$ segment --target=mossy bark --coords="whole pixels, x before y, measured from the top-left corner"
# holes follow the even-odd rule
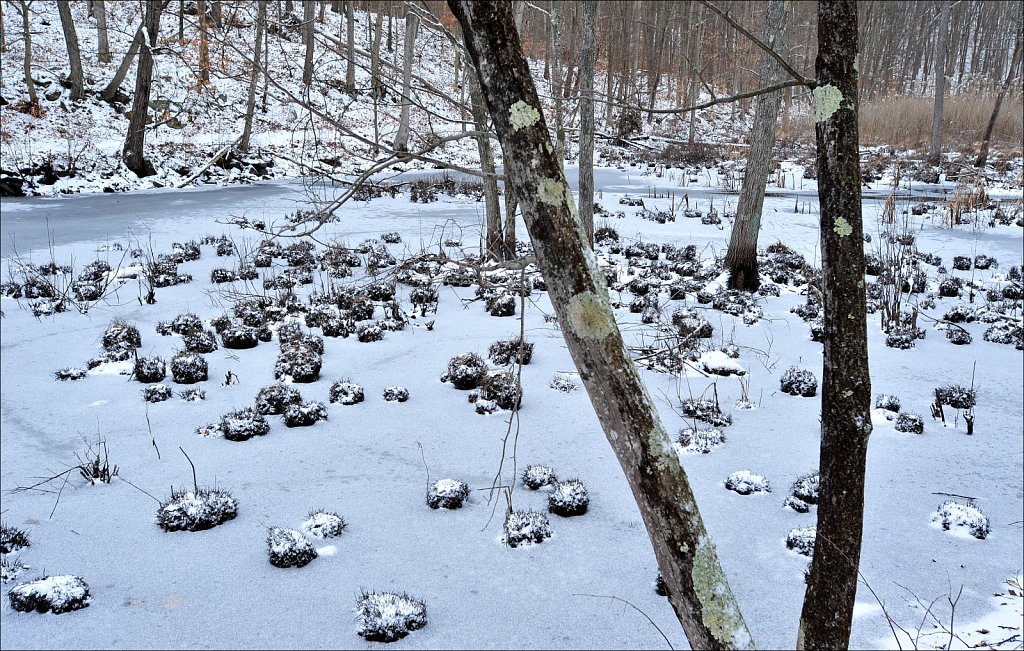
[[[607,291],[593,251],[586,245],[586,236],[539,107],[540,103],[517,32],[510,2],[448,2],[461,25],[503,150],[506,175],[519,203],[569,349],[606,434],[627,477],[652,542],[674,609],[693,648],[746,648],[753,644],[698,510],[690,484],[654,406],[627,351],[609,305]]]

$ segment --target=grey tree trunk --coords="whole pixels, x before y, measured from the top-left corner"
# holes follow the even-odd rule
[[[144,156],[147,117],[151,92],[153,60],[152,51],[158,41],[159,22],[163,4],[162,0],[146,0],[144,17],[145,41],[139,53],[134,97],[125,145],[122,154],[122,159],[126,167],[141,178],[155,173],[153,166]]]
[[[861,552],[867,448],[872,427],[870,414],[871,394],[866,327],[865,269],[858,137],[857,0],[818,0],[818,52],[816,63],[815,108],[824,308],[823,369],[820,459],[820,492],[815,546],[801,617],[797,646],[801,649],[848,648]]]
[[[934,165],[939,164],[941,157],[944,102],[945,97],[946,77],[947,44],[950,25],[950,12],[951,0],[942,0],[938,25],[938,31],[936,43],[935,80],[935,96],[931,142],[929,152],[929,162]]]
[[[745,177],[741,191],[730,241],[724,264],[730,273],[728,288],[755,292],[760,285],[757,261],[757,244],[766,185],[768,176],[782,90],[756,97],[754,120],[751,131]],[[781,53],[786,49],[786,20],[790,7],[784,0],[770,0],[766,16],[763,41]],[[759,89],[778,82],[780,66],[776,60],[765,52],[762,57],[759,81]]]
[[[987,161],[991,138],[1001,107],[1013,78],[1021,53],[1021,37],[1020,32],[1018,28],[1015,38],[1015,45],[1005,80],[999,89],[991,116],[982,139],[979,155],[975,163],[975,167],[984,167]]]
[[[244,153],[249,150],[256,102],[256,91],[261,70],[261,57],[266,20],[266,3],[257,1],[257,10],[255,41],[253,53],[252,69],[248,91],[244,126],[238,149]]]
[[[488,259],[500,261],[504,259],[501,225],[501,210],[494,158],[489,136],[487,131],[488,121],[488,113],[476,73],[468,69],[464,75],[469,90],[471,109],[476,130],[481,133],[476,137],[481,165],[481,170],[484,174],[483,181],[485,209],[485,243]]]
[[[207,7],[206,0],[197,0],[197,12],[200,38],[199,43],[199,56],[200,78],[201,83],[209,82],[210,76],[209,39],[208,31],[209,27]]]
[[[114,99],[130,68],[142,45],[145,38],[144,25],[141,25],[137,30],[128,50],[122,60],[114,76],[101,93],[101,98],[106,101],[110,102]]]
[[[552,64],[552,75],[551,75],[556,137],[555,144],[555,155],[564,167],[565,151],[564,104],[562,96],[564,80],[561,51],[561,36],[562,28],[558,2],[552,2],[550,11],[551,33],[550,49]]]
[[[406,15],[406,26],[404,44],[402,99],[402,104],[399,127],[394,142],[394,150],[401,152],[408,151],[410,113],[411,109],[411,88],[412,68],[415,46],[415,42],[418,25],[418,15],[409,10]]]
[[[693,80],[691,83],[690,98],[695,104],[699,98],[699,91],[698,78],[702,71],[702,46],[704,27],[704,6],[700,5],[698,8],[697,20],[698,22],[695,45],[695,54],[693,58]],[[696,111],[691,111],[689,118],[688,144],[692,146],[695,141],[695,119]]]
[[[371,95],[374,99],[376,108],[376,101],[383,97],[386,90],[383,81],[380,77],[380,58],[381,40],[383,28],[383,15],[378,12],[375,20],[373,41],[371,51],[370,73],[371,77]]]
[[[582,49],[579,75],[580,83],[580,109],[579,199],[579,215],[585,231],[587,244],[592,248],[594,243],[594,222],[593,217],[594,195],[594,177],[593,168],[595,131],[594,80],[594,72],[596,57],[596,40],[595,27],[598,4],[596,0],[583,0],[581,5],[582,17]]]
[[[109,63],[113,60],[109,49],[108,32],[106,23],[105,0],[95,0],[94,5],[94,11],[97,22],[97,27],[98,47],[97,58],[100,63]]]
[[[505,260],[514,260],[517,256],[516,214],[518,209],[518,199],[509,182],[507,180],[505,192],[506,196],[505,204],[504,235],[503,247]]]
[[[25,43],[23,65],[23,74],[29,95],[30,100],[30,104],[34,113],[39,113],[41,109],[35,84],[32,78],[32,43],[30,27],[29,8],[31,1],[20,0],[16,6],[21,14],[22,20],[23,34]]]
[[[355,35],[354,0],[345,0],[345,13],[347,42],[348,46],[346,52],[346,89],[351,94],[356,93],[355,70]]]
[[[303,0],[303,42],[305,50],[302,82],[304,86],[308,88],[312,83],[313,71],[314,40],[315,0]]]
[[[460,22],[502,147],[506,174],[520,204],[563,334],[601,423],[627,477],[645,523],[668,588],[670,600],[693,648],[707,649],[752,647],[752,641],[700,516],[688,479],[624,343],[612,314],[602,272],[593,253],[586,245],[574,202],[559,161],[555,157],[535,86],[514,24],[510,2],[449,1],[449,7]]]
[[[58,2],[57,6],[69,60],[70,72],[69,80],[71,84],[71,99],[76,101],[84,98],[84,77],[79,44],[71,12],[70,4],[65,2]]]

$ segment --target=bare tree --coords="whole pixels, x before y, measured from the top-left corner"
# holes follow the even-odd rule
[[[1013,52],[1005,80],[999,88],[991,116],[984,133],[978,158],[975,163],[975,167],[984,167],[988,156],[991,137],[1003,102],[1014,77],[1015,72],[1021,56],[1021,37],[1020,30],[1016,29]]]
[[[261,67],[260,59],[262,51],[266,20],[266,3],[258,0],[257,7],[255,42],[253,52],[252,68],[247,98],[246,109],[243,131],[239,143],[239,150],[244,152],[249,150],[256,100],[256,90]]]
[[[302,0],[303,10],[303,43],[305,50],[302,80],[303,85],[308,88],[312,84],[313,72],[314,50],[314,38],[315,0]]]
[[[354,0],[345,0],[346,41],[349,46],[346,50],[346,90],[351,94],[356,93],[355,70],[355,37],[354,27],[355,23],[354,10]]]
[[[135,34],[129,48],[118,67],[114,76],[101,93],[101,98],[105,101],[113,101],[117,94],[132,64],[140,49],[145,38],[144,25],[140,25]]]
[[[209,18],[206,0],[197,0],[196,9],[197,7],[199,34],[199,54],[200,84],[209,83],[210,77],[209,36]]]
[[[757,261],[757,244],[766,185],[774,142],[775,131],[782,91],[779,90],[756,97],[755,116],[751,131],[745,176],[741,191],[725,263],[730,273],[728,288],[755,292],[760,285]],[[786,20],[789,9],[788,3],[783,0],[771,0],[768,5],[763,40],[777,50],[784,50],[786,46]],[[776,60],[765,51],[762,56],[759,84],[762,89],[776,82],[781,68]]]
[[[948,36],[950,29],[950,10],[951,0],[941,0],[940,13],[938,21],[934,72],[935,76],[935,97],[932,128],[932,135],[929,153],[929,162],[934,165],[939,163],[941,158],[943,127],[943,119],[946,79],[947,49]]]
[[[818,53],[816,63],[817,86],[814,90],[818,168],[824,316],[822,401],[820,459],[820,494],[815,546],[802,612],[797,647],[801,649],[842,648],[848,647],[857,585],[862,538],[867,447],[872,427],[870,412],[871,386],[868,359],[862,210],[858,134],[858,86],[857,69],[858,33],[856,0],[818,0]]]
[[[57,6],[68,55],[70,71],[69,79],[72,91],[71,99],[76,101],[84,98],[84,74],[81,61],[80,49],[69,2],[58,2]]]
[[[144,17],[145,41],[140,49],[134,96],[126,139],[122,154],[122,159],[126,167],[141,178],[155,173],[153,166],[144,156],[146,127],[152,83],[153,51],[158,41],[159,23],[164,4],[163,0],[146,0]]]
[[[468,70],[464,77],[469,90],[471,110],[475,127],[479,134],[476,138],[483,176],[485,215],[485,247],[488,259],[500,261],[504,259],[502,241],[500,200],[493,153],[488,132],[488,113],[475,71]]]
[[[516,31],[510,2],[448,2],[461,25],[503,150],[506,175],[520,203],[566,341],[608,438],[624,469],[650,535],[669,590],[669,598],[694,648],[752,647],[752,641],[702,521],[688,481],[651,400],[625,347],[609,304],[606,287],[595,256],[586,246],[572,197],[559,160],[554,155],[538,96]]]
[[[97,58],[100,63],[110,63],[112,58],[109,46],[107,25],[106,22],[106,13],[105,0],[95,0],[93,5],[95,17],[97,22],[97,31],[98,45]]]
[[[29,95],[30,112],[37,116],[41,116],[43,112],[32,76],[32,43],[30,25],[30,10],[33,0],[19,0],[15,6],[21,14],[24,40],[25,44],[23,64],[23,74]]]
[[[579,75],[580,83],[580,107],[579,206],[580,219],[585,230],[588,244],[592,247],[594,243],[594,223],[593,218],[594,196],[594,182],[593,167],[595,127],[594,122],[594,72],[596,57],[596,38],[595,27],[598,5],[596,0],[583,0],[581,7],[582,15],[582,49]]]
[[[402,97],[402,105],[398,130],[394,142],[394,150],[399,151],[408,151],[410,113],[412,104],[411,93],[412,66],[414,55],[416,34],[418,26],[418,16],[415,12],[407,11],[405,19],[406,23],[404,46]]]

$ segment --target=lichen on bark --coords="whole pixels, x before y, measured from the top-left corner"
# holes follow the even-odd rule
[[[510,111],[510,120],[514,130],[517,131],[523,128],[527,128],[537,123],[540,119],[539,111],[522,100],[520,100],[511,106]]]
[[[570,300],[568,307],[569,324],[573,332],[580,337],[586,339],[603,339],[610,335],[615,329],[615,323],[610,317],[610,311],[606,302],[597,295],[589,291],[574,295]]]
[[[835,86],[831,84],[816,87],[813,91],[813,95],[815,104],[815,118],[816,122],[828,120],[839,108],[844,98],[842,92]]]
[[[753,648],[752,643],[725,576],[720,566],[712,543],[705,539],[698,544],[691,575],[695,591],[702,607],[702,620],[715,638],[724,645],[731,648]]]

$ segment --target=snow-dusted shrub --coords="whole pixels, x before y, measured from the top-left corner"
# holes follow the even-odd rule
[[[900,413],[896,418],[894,425],[894,429],[899,432],[918,434],[923,434],[924,430],[924,420],[920,415],[905,413]]]
[[[324,343],[322,338],[314,334],[300,334],[298,337],[286,340],[282,339],[280,343],[282,352],[293,347],[302,347],[307,348],[320,355],[324,355]]]
[[[366,343],[379,341],[383,339],[384,335],[384,331],[380,326],[375,323],[367,323],[359,326],[356,330],[357,339],[361,342]]]
[[[295,567],[303,567],[318,556],[317,551],[298,530],[276,527],[272,527],[268,529],[266,540],[268,549],[269,562],[276,567],[282,568]]]
[[[256,329],[252,327],[241,325],[233,325],[224,329],[221,333],[221,342],[224,348],[236,350],[255,348],[259,341]]]
[[[238,275],[235,271],[224,268],[214,268],[211,272],[211,283],[218,284],[233,282],[238,279]]]
[[[816,471],[801,476],[795,481],[791,488],[791,495],[809,504],[817,504],[819,497],[820,474]]]
[[[990,531],[989,518],[973,503],[963,504],[950,499],[940,504],[931,521],[940,524],[943,530],[954,530],[962,527],[972,536],[980,540],[986,538]]]
[[[89,605],[89,587],[82,578],[71,575],[45,577],[38,580],[17,585],[8,594],[9,601],[13,610],[23,612],[51,612],[59,614],[84,608]]]
[[[192,384],[208,380],[208,364],[205,358],[201,355],[196,353],[185,351],[180,351],[175,354],[171,362],[171,370],[172,376],[175,382],[181,384]]]
[[[54,373],[55,379],[63,381],[73,381],[83,379],[88,372],[84,369],[73,367],[68,367],[57,371]]]
[[[769,481],[762,475],[746,470],[741,470],[730,474],[725,481],[725,488],[734,491],[741,495],[749,495],[753,493],[766,492],[771,492],[771,486]]]
[[[364,288],[364,292],[370,300],[381,301],[392,301],[395,297],[396,287],[394,283],[383,281],[377,281],[369,284]]]
[[[18,558],[14,558],[4,555],[0,555],[0,583],[5,583],[12,582],[26,570],[31,568],[26,565]]]
[[[548,386],[553,389],[564,393],[568,393],[577,389],[579,385],[576,380],[569,376],[568,375],[556,373],[549,382]]]
[[[30,546],[30,541],[27,534],[24,530],[0,522],[0,553],[7,554],[18,551],[23,548]]]
[[[386,387],[383,393],[383,400],[390,402],[406,402],[409,398],[409,392],[404,387],[398,386]]]
[[[487,365],[481,357],[474,353],[464,353],[454,357],[449,361],[446,373],[441,376],[441,382],[450,382],[456,389],[467,390],[476,388],[487,371]]]
[[[174,334],[182,335],[186,335],[202,329],[202,323],[199,317],[193,313],[182,313],[174,318],[171,324],[171,329]]]
[[[977,254],[974,259],[974,268],[981,270],[986,270],[993,266],[999,267],[996,259],[983,254]]]
[[[954,269],[963,271],[967,271],[971,269],[971,258],[967,256],[954,256],[952,265]]]
[[[950,276],[939,282],[938,293],[940,297],[959,297],[964,282],[958,277]]]
[[[327,337],[340,337],[345,338],[355,332],[355,326],[351,321],[338,317],[332,317],[324,320],[320,325],[323,335]]]
[[[680,408],[685,416],[705,422],[714,427],[725,427],[732,424],[732,416],[722,412],[717,402],[710,400],[698,398],[691,398],[683,401]]]
[[[332,403],[339,403],[343,405],[353,405],[364,401],[364,393],[363,388],[359,385],[351,382],[338,380],[331,385],[329,395],[329,401]]]
[[[522,482],[529,488],[533,490],[537,490],[546,485],[552,485],[557,482],[557,478],[553,469],[547,466],[535,464],[531,464],[526,467],[522,474]]]
[[[157,383],[146,387],[143,391],[143,397],[146,402],[153,403],[163,402],[171,398],[173,393],[170,387],[161,383]]]
[[[488,355],[491,362],[500,366],[504,366],[513,363],[521,363],[524,365],[531,363],[534,347],[534,343],[525,341],[519,337],[509,339],[496,341],[489,346]]]
[[[897,396],[889,394],[880,394],[876,396],[874,404],[875,408],[897,413],[900,411],[901,405],[901,401]]]
[[[941,404],[948,405],[956,409],[968,410],[974,407],[976,403],[976,390],[963,387],[959,385],[949,385],[935,389],[936,398]]]
[[[197,387],[191,387],[193,388],[182,389],[178,394],[181,399],[186,402],[201,402],[205,400],[206,396],[205,391]]]
[[[262,436],[269,433],[269,424],[262,414],[249,406],[243,409],[232,411],[222,416],[220,422],[220,429],[225,439],[232,441],[244,441],[256,436]]]
[[[402,242],[402,238],[398,232],[388,232],[383,234],[382,234],[380,238],[382,242],[390,244],[397,244]]]
[[[549,521],[545,514],[533,511],[513,510],[506,515],[503,527],[505,544],[513,548],[525,543],[541,543],[552,534]]]
[[[200,259],[201,255],[199,244],[194,241],[189,241],[184,243],[180,243],[176,242],[172,244],[172,251],[174,256],[183,262],[190,261],[194,261]]]
[[[780,387],[783,392],[796,396],[811,397],[816,395],[818,384],[815,376],[811,371],[798,369],[797,367],[793,366],[783,373],[780,379]]]
[[[984,340],[993,343],[1015,345],[1018,350],[1024,347],[1024,327],[1008,322],[1002,322],[994,325],[985,330],[983,337]]]
[[[786,544],[787,548],[793,550],[802,555],[809,557],[813,555],[816,535],[816,527],[809,527],[805,528],[797,528],[790,531],[786,539]]]
[[[379,642],[393,642],[403,638],[411,632],[424,627],[427,623],[427,615],[424,602],[405,594],[398,594],[389,592],[371,593],[364,592],[356,602],[356,611],[359,621],[358,634],[368,641]]]
[[[212,528],[236,517],[238,509],[237,501],[228,491],[219,489],[177,490],[172,488],[170,498],[160,504],[156,516],[157,524],[166,531],[198,531]]]
[[[291,387],[278,383],[264,387],[259,391],[255,399],[255,408],[258,413],[264,415],[278,415],[283,413],[288,406],[302,403],[303,399],[299,391]]]
[[[218,345],[216,335],[214,332],[207,330],[197,330],[184,337],[185,350],[196,353],[211,353],[218,349]]]
[[[695,309],[682,307],[675,310],[672,315],[671,320],[676,329],[679,336],[684,339],[710,338],[713,334],[713,326],[705,319],[699,316]]]
[[[926,331],[920,328],[908,327],[902,328],[893,328],[887,335],[885,343],[887,347],[906,350],[916,347],[916,340],[924,338]]]
[[[313,401],[302,405],[295,404],[288,406],[283,413],[283,420],[285,425],[290,428],[310,426],[322,420],[328,420],[328,412],[326,407],[322,402]]]
[[[150,383],[159,382],[166,377],[166,365],[164,360],[159,357],[137,357],[134,366],[134,375],[137,380],[143,383]]]
[[[436,481],[430,486],[426,497],[427,505],[433,509],[443,508],[448,509],[459,509],[469,496],[470,490],[467,484],[461,481],[445,478]]]
[[[334,512],[321,509],[312,511],[308,514],[307,518],[302,524],[302,528],[310,535],[320,538],[334,538],[340,536],[346,528],[347,524],[341,516]]]
[[[287,348],[280,353],[276,362],[274,374],[276,379],[280,380],[289,378],[295,383],[309,383],[314,382],[318,379],[322,364],[321,356],[316,351],[301,345],[295,345]]]
[[[134,349],[138,348],[142,345],[141,336],[137,327],[133,324],[121,319],[116,319],[105,329],[102,339],[102,344],[104,349],[109,351],[119,349]]]
[[[548,497],[548,508],[549,512],[565,517],[577,516],[586,513],[590,501],[588,492],[584,484],[578,479],[571,479],[563,481],[557,481]]]
[[[491,316],[498,317],[507,317],[514,316],[516,312],[516,302],[515,298],[511,293],[505,292],[498,292],[486,298],[485,302],[487,310]]]
[[[697,429],[699,428],[683,428],[679,433],[677,440],[677,448],[679,452],[692,454],[707,454],[715,447],[723,443],[726,437],[719,429],[715,428]]]
[[[506,372],[492,372],[485,375],[476,393],[477,399],[473,402],[492,401],[501,409],[510,410],[516,409],[521,403],[522,394],[514,374]]]

